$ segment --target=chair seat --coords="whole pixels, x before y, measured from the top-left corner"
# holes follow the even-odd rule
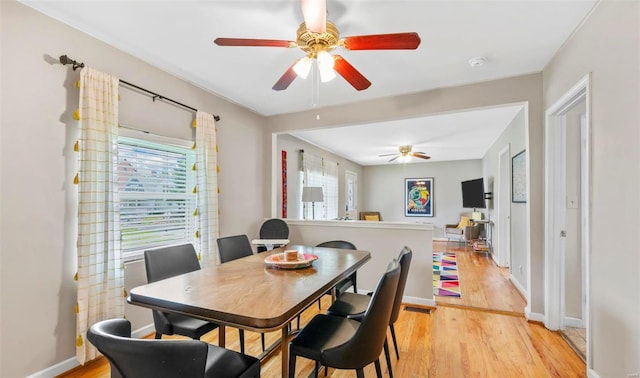
[[[204,377],[236,377],[241,378],[260,377],[260,362],[257,358],[243,354],[241,354],[209,344]]]
[[[344,344],[352,338],[360,325],[359,321],[322,314],[318,314],[302,329],[290,343],[290,348],[293,353],[324,363],[322,353],[326,350]],[[356,368],[352,366],[340,366],[330,365],[334,367],[346,369]]]
[[[463,234],[463,230],[464,229],[455,227],[453,228],[446,228],[445,231],[446,233],[462,235]]]
[[[358,294],[347,292],[341,296],[331,305],[327,311],[327,314],[342,317],[348,317],[356,319],[362,318],[368,307],[371,299],[371,296],[363,294]]]
[[[165,313],[166,318],[168,319],[175,334],[186,336],[195,339],[200,339],[201,336],[217,328],[219,325],[207,321],[190,317],[172,313]]]

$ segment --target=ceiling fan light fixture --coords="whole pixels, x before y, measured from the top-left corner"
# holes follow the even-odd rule
[[[318,69],[320,73],[320,77],[322,82],[327,82],[332,80],[337,76],[334,70],[334,66],[335,62],[333,56],[326,51],[321,51],[317,53]]]
[[[311,68],[313,61],[307,55],[299,60],[298,61],[294,66],[293,69],[297,76],[303,79],[307,78]]]

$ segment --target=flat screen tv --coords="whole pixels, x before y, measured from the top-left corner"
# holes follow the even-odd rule
[[[463,208],[485,208],[484,185],[483,178],[479,178],[477,179],[469,180],[461,182]]]

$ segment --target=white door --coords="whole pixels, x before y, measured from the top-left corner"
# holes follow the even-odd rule
[[[511,230],[510,224],[511,194],[511,165],[510,146],[508,145],[499,153],[498,170],[498,186],[496,208],[497,225],[496,234],[494,238],[494,251],[496,251],[496,263],[502,267],[510,267],[511,255],[511,244],[510,240]]]
[[[346,202],[345,209],[345,217],[356,220],[358,219],[357,214],[357,173],[349,171],[345,171],[345,191],[346,195],[345,202]]]

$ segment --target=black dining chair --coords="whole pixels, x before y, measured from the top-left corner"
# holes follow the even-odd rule
[[[237,235],[218,238],[217,241],[218,251],[220,263],[224,263],[248,256],[253,255],[253,250],[248,238],[247,235],[241,234],[243,235]],[[241,348],[241,352],[244,353],[244,330],[239,329],[239,336]],[[261,342],[263,352],[265,349],[265,338],[264,333],[261,333]]]
[[[370,295],[357,294],[351,293],[346,293],[332,304],[327,311],[327,314],[335,316],[346,317],[357,320],[363,319],[372,299]],[[395,331],[394,324],[398,319],[407,278],[412,258],[412,250],[406,246],[401,251],[397,259],[401,270],[400,277],[394,299],[390,321],[388,325],[390,329],[397,359],[399,359],[399,355]],[[384,347],[385,355],[389,371],[390,377],[393,377],[392,367],[389,350],[388,343],[385,335]]]
[[[167,247],[150,250],[145,250],[144,255],[145,265],[147,280],[150,283],[201,269],[193,244],[185,244],[183,245]],[[187,316],[173,313],[167,313],[156,310],[152,310],[156,333],[154,338],[161,339],[163,334],[168,335],[172,335],[176,334],[189,337],[193,339],[199,340],[201,336],[217,328],[218,324]]]
[[[353,291],[357,294],[357,272],[354,272],[351,276],[339,282],[335,287],[335,292],[336,298],[340,297],[344,293],[346,292],[348,288],[353,287]],[[341,240],[335,240],[323,242],[317,245],[317,247],[321,247],[334,248],[356,250],[356,246],[352,243],[347,241]],[[322,301],[318,300],[318,309],[321,309],[321,302]],[[331,292],[328,292],[327,295],[331,295]]]
[[[131,338],[131,323],[125,319],[110,319],[94,323],[87,332],[87,338],[107,359],[110,364],[112,377],[228,377],[246,378],[260,377],[260,361],[256,358],[200,341],[196,340],[163,340],[135,339]]]
[[[288,239],[289,235],[289,228],[286,222],[281,219],[277,218],[273,218],[265,221],[261,226],[259,231],[259,235],[260,239]],[[269,248],[265,245],[257,245],[257,251],[258,253],[267,251]],[[282,245],[275,244],[270,246],[274,248],[281,247]]]
[[[385,272],[379,281],[376,289],[371,298],[370,303],[364,315],[360,321],[347,318],[323,314],[316,315],[297,335],[290,343],[289,377],[294,378],[296,361],[297,356],[315,360],[315,377],[321,364],[326,367],[331,367],[339,369],[355,369],[358,378],[364,378],[364,368],[374,361],[378,378],[382,375],[380,365],[379,356],[382,351],[391,314],[400,275],[400,266],[395,259],[389,263]]]

